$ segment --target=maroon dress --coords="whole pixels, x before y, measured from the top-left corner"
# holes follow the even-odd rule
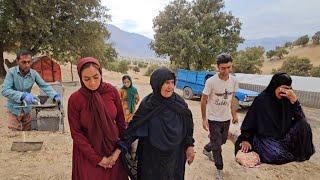
[[[126,171],[121,162],[120,156],[115,165],[110,169],[105,169],[97,164],[102,160],[103,155],[99,154],[94,148],[92,143],[90,143],[90,137],[95,137],[95,133],[99,133],[99,130],[95,131],[89,131],[90,122],[96,115],[90,108],[90,104],[87,95],[83,93],[80,89],[72,94],[69,99],[68,106],[68,117],[71,133],[73,140],[73,150],[72,173],[72,179],[77,180],[114,180],[127,180],[128,176]],[[112,136],[116,135],[117,139],[119,135],[126,127],[122,107],[118,93],[115,87],[107,83],[104,83],[104,93],[100,94],[104,112],[107,112],[107,123],[108,129],[113,129],[112,135],[106,129],[102,134],[106,134]],[[111,153],[114,151],[116,146],[113,141],[110,146],[114,149],[109,151]],[[105,156],[109,156],[110,154],[104,155]]]

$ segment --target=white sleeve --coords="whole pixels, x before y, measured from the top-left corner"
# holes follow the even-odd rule
[[[235,79],[234,92],[237,92],[239,88],[239,84],[237,80],[238,79]]]
[[[206,95],[210,95],[212,90],[212,84],[210,79],[208,79],[205,84],[205,86],[202,93]]]

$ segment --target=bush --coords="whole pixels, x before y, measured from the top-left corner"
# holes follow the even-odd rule
[[[301,46],[299,45],[304,46],[309,42],[309,38],[308,35],[304,35],[306,36],[303,36],[297,39],[294,43],[294,45]]]
[[[299,58],[295,56],[293,57],[288,57],[286,61],[284,61],[281,67],[278,71],[282,71],[287,73],[291,75],[302,76],[309,76],[310,72],[310,71],[312,68],[312,64],[311,64],[309,59],[305,58]]]
[[[118,72],[125,74],[126,74],[129,69],[128,63],[129,64],[127,61],[120,61],[118,65]]]
[[[146,76],[150,76],[154,71],[160,67],[160,66],[156,64],[153,64],[148,67],[146,72],[145,73]]]
[[[310,75],[314,77],[320,77],[320,66],[316,67],[313,67],[310,71]]]
[[[138,72],[140,72],[140,68],[138,66],[134,66],[133,69],[133,71],[137,73]]]
[[[139,68],[145,68],[149,65],[147,63],[143,62],[139,62],[138,65]]]

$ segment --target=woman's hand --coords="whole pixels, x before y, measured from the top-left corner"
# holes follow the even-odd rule
[[[251,151],[252,146],[251,145],[248,141],[243,141],[240,143],[241,151],[245,153],[247,153],[250,149]]]
[[[104,169],[111,168],[113,167],[111,166],[115,165],[111,163],[111,159],[106,157],[102,157],[104,158],[99,162],[99,166],[103,167]]]
[[[112,166],[116,163],[117,159],[118,159],[121,152],[121,150],[120,149],[116,149],[110,157],[109,155],[110,160],[112,164]]]
[[[186,155],[187,161],[189,165],[193,162],[195,155],[194,149],[193,146],[189,146],[186,151]]]

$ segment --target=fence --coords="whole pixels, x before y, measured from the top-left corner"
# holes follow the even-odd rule
[[[295,90],[295,92],[298,98],[300,103],[304,106],[315,108],[320,108],[320,92],[315,92],[305,91]],[[262,85],[258,85],[243,83],[239,83],[239,87],[243,89],[253,90],[254,91],[261,92],[267,87]]]

